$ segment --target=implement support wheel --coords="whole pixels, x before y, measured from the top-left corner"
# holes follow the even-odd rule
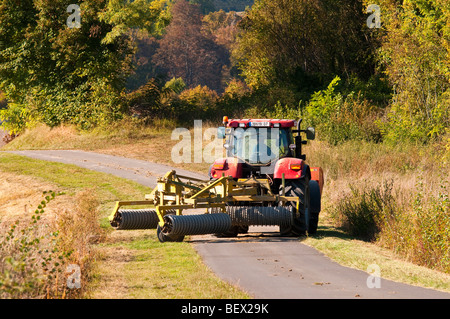
[[[185,236],[184,235],[176,236],[170,236],[165,234],[164,231],[162,231],[160,226],[158,224],[157,229],[157,235],[158,239],[161,243],[168,242],[181,242],[183,241]]]
[[[183,235],[177,235],[169,234],[173,226],[169,220],[165,218],[166,224],[161,228],[159,224],[158,223],[157,230],[157,235],[158,239],[161,243],[168,242],[181,242],[183,241],[185,236]],[[170,215],[175,215],[171,211]]]

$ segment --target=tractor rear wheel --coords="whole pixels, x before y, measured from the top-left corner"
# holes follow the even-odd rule
[[[297,202],[288,202],[285,204],[293,206],[294,215],[293,222],[290,226],[286,226],[280,227],[280,234],[283,236],[305,236],[309,226],[309,201],[310,197],[309,190],[309,180],[304,178],[297,180],[286,180],[285,185],[285,196],[294,197],[299,197],[298,210],[297,207]],[[282,194],[282,186],[280,186],[280,194]]]
[[[321,194],[319,185],[317,181],[313,180],[309,181],[310,197],[309,216],[310,214],[308,233],[310,235],[315,234],[317,231],[319,219],[319,214],[321,210]]]

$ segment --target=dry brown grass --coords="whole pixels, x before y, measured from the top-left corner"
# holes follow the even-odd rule
[[[34,211],[36,204],[41,201],[43,192],[58,188],[54,185],[40,179],[22,175],[13,174],[6,172],[0,171],[0,220],[2,224],[13,221],[17,219],[25,219],[30,218]],[[47,209],[46,215],[54,215],[57,207],[68,207],[70,202],[67,197],[58,197],[52,206]]]
[[[448,164],[444,160],[445,151],[432,145],[428,146],[402,145],[396,146],[359,142],[349,142],[333,147],[321,142],[313,142],[306,149],[310,162],[323,168],[325,176],[324,203],[324,213],[333,215],[335,225],[343,227],[352,234],[372,239],[374,243],[391,250],[409,261],[448,273],[450,265],[448,230],[450,209],[449,193],[450,178]],[[387,183],[393,189],[383,193]],[[366,229],[371,223],[375,224]]]
[[[98,204],[92,192],[80,192],[75,197],[67,196],[56,196],[53,200],[50,192],[43,195],[44,191],[58,188],[48,183],[38,179],[4,172],[0,172],[0,177],[3,181],[0,185],[0,216],[1,220],[0,229],[0,298],[71,298],[83,296],[86,292],[84,284],[80,289],[69,289],[66,280],[71,275],[67,271],[68,264],[74,264],[81,268],[82,280],[88,280],[91,273],[92,263],[96,253],[92,244],[100,240],[103,233],[99,226],[97,212]]]

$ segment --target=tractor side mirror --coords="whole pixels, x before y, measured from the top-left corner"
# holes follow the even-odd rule
[[[313,127],[309,127],[304,131],[306,132],[306,136],[308,140],[314,140],[315,138],[315,129]]]
[[[218,127],[217,133],[217,137],[220,139],[224,139],[226,137],[225,134],[225,127]]]

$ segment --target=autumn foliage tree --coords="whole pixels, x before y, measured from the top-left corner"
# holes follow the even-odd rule
[[[342,1],[282,0],[256,0],[251,10],[247,11],[246,15],[240,25],[241,29],[233,55],[237,61],[244,77],[249,85],[254,88],[277,85],[276,84],[293,86],[303,90],[309,86],[312,91],[324,84],[322,80],[330,81],[334,75],[340,75],[344,78],[354,75],[366,79],[374,73],[374,62],[372,50],[374,46],[371,35],[365,27],[365,15],[361,1],[348,0]]]
[[[171,22],[167,28],[166,33],[159,42],[159,47],[153,58],[153,62],[157,66],[171,78],[176,77],[181,77],[189,89],[200,85],[205,85],[217,91],[221,90],[221,79],[222,69],[228,62],[227,50],[215,43],[212,37],[207,35],[202,32],[202,15],[198,5],[191,4],[184,0],[179,0],[172,6],[172,18]]]

